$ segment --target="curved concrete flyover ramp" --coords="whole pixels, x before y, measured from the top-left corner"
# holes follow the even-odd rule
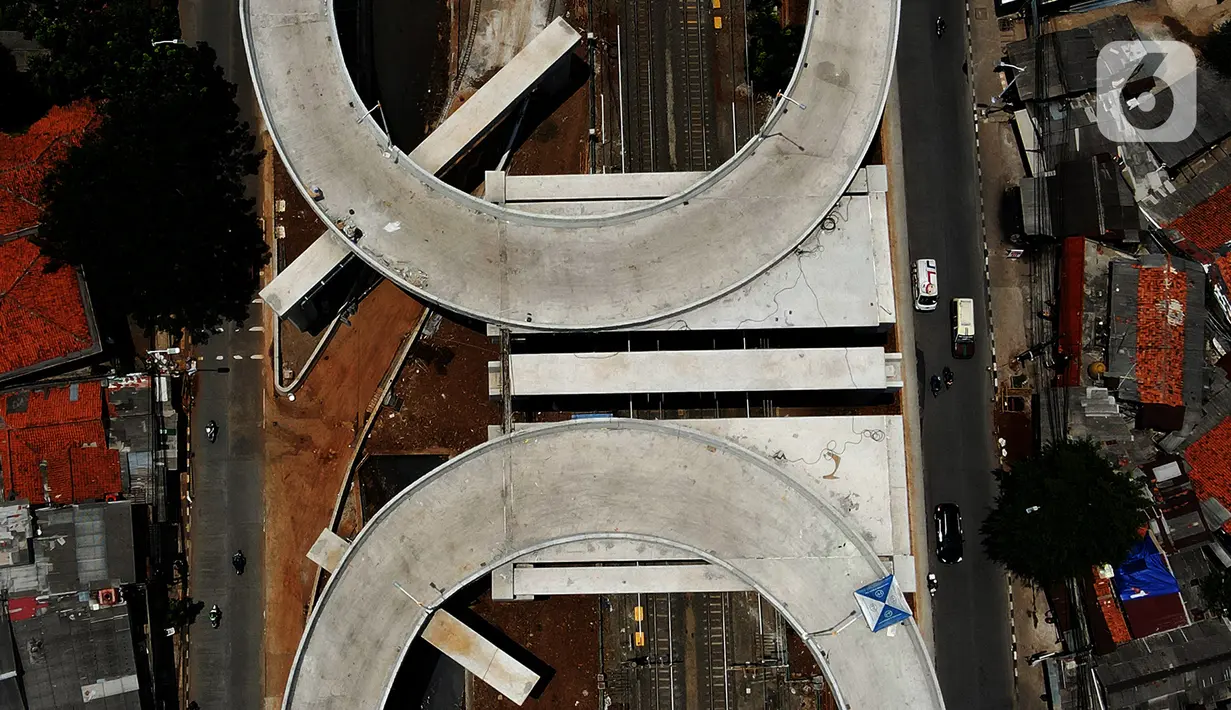
[[[594,420],[564,423],[498,439],[454,459],[401,493],[376,515],[352,545],[313,613],[296,657],[284,702],[286,710],[379,709],[409,644],[425,624],[428,609],[497,566],[532,551],[568,541],[620,537],[671,544],[730,569],[771,601],[800,633],[832,628],[856,609],[852,591],[886,573],[868,547],[845,525],[840,514],[790,481],[771,461],[723,440],[680,427],[637,420]],[[813,636],[807,641],[845,707],[871,710],[944,707],[932,666],[914,622],[895,627],[896,635],[874,634],[860,621],[835,636]]]
[[[858,168],[877,129],[888,88],[898,29],[899,0],[814,0],[803,55],[788,93],[807,110],[781,100],[761,133],[720,169],[678,196],[619,214],[564,217],[517,211],[480,200],[445,185],[392,146],[355,91],[342,59],[330,0],[241,0],[241,19],[255,87],[273,140],[304,194],[319,186],[322,200],[310,201],[325,223],[343,234],[361,234],[353,249],[380,272],[420,297],[483,320],[543,329],[595,329],[638,325],[704,304],[744,284],[796,248],[831,209]]]

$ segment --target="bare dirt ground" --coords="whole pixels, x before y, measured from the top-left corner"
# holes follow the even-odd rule
[[[487,425],[500,423],[500,407],[489,398],[487,386],[487,363],[499,359],[498,345],[484,333],[443,317],[434,333],[430,319],[412,350],[391,392],[403,400],[401,411],[395,413],[386,408],[365,443],[364,454],[387,454],[433,453],[456,455],[487,440]]]
[[[283,238],[277,240],[277,265],[280,270],[293,261],[325,231],[326,227],[320,220],[295,185],[277,153],[271,152],[273,184],[275,235],[278,227],[282,227]],[[297,374],[319,341],[319,337],[301,331],[290,323],[281,323],[280,330],[283,369]],[[277,211],[278,204],[285,204],[282,212]],[[284,385],[290,379],[284,379]]]
[[[598,628],[598,596],[566,596],[548,597],[531,601],[493,602],[485,595],[471,610],[554,671],[538,697],[532,697],[521,707],[563,710],[597,707],[597,674],[599,670]],[[517,706],[482,682],[473,682],[473,695],[470,710],[510,710]]]
[[[1202,0],[1150,0],[1069,15],[1060,15],[1050,20],[1052,30],[1060,30],[1083,26],[1112,15],[1124,15],[1130,18],[1141,35],[1157,39],[1174,39],[1182,41],[1192,41],[1196,44],[1218,24],[1231,18],[1231,7]]]
[[[265,665],[268,697],[280,697],[305,623],[304,607],[309,603],[315,567],[304,555],[321,530],[329,524],[337,492],[346,475],[352,447],[363,423],[364,414],[403,338],[420,318],[422,306],[390,283],[382,283],[362,304],[351,323],[338,333],[294,400],[266,395],[265,514],[266,518]]]

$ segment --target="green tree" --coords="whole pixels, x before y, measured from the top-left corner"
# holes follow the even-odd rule
[[[994,472],[1000,485],[994,507],[981,527],[986,554],[1017,576],[1041,585],[1088,573],[1094,564],[1119,564],[1140,538],[1139,529],[1146,523],[1151,502],[1143,486],[1124,472],[1117,470],[1092,440],[1070,440],[1044,446],[1040,453],[1013,465],[1011,470]]]
[[[256,173],[260,158],[247,125],[239,122],[234,86],[225,80],[210,48],[164,45],[148,49],[129,70],[128,88],[103,103],[101,126],[47,175],[43,193],[45,207],[39,239],[50,256],[83,267],[91,292],[102,307],[129,314],[145,330],[186,331],[201,340],[226,320],[243,321],[269,254],[254,213],[254,201],[245,196],[245,178]]]
[[[1201,596],[1209,611],[1220,616],[1231,618],[1231,569],[1216,569],[1209,575],[1201,579],[1198,584]]]
[[[15,58],[7,47],[0,46],[0,132],[11,133],[22,132],[44,115],[50,106],[46,97],[32,85],[27,74],[18,71]]]
[[[1227,20],[1218,25],[1206,38],[1202,50],[1202,57],[1206,63],[1227,77],[1231,77],[1231,20]]]
[[[805,28],[797,25],[783,27],[780,18],[780,0],[753,0],[748,5],[746,14],[749,38],[750,75],[757,92],[773,94],[786,88],[798,62]]]
[[[130,70],[141,63],[150,50],[152,41],[179,37],[178,17],[175,3],[163,5],[156,0],[117,0],[106,2],[95,0],[0,0],[0,12],[8,26],[21,31],[28,38],[36,41],[48,52],[31,60],[29,68],[33,83],[46,92],[55,103],[64,104],[81,97],[103,98],[120,93],[128,82]]]

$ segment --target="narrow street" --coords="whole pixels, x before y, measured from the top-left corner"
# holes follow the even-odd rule
[[[190,595],[206,607],[191,629],[189,656],[189,697],[205,708],[258,708],[262,699],[263,557],[263,469],[262,388],[268,361],[250,357],[263,349],[262,332],[250,330],[261,322],[260,304],[254,304],[249,321],[237,330],[232,326],[197,348],[200,369],[230,367],[229,372],[204,371],[197,374],[197,393],[192,419],[192,493],[189,567]],[[235,575],[230,558],[240,548],[248,559],[244,575]],[[212,629],[205,614],[216,603],[223,614],[219,629]],[[218,422],[217,440],[211,444],[204,436],[205,424],[211,420]]]
[[[192,417],[192,452],[193,498],[190,515],[189,579],[191,597],[207,606],[192,628],[189,652],[189,698],[204,708],[260,708],[263,702],[264,670],[262,661],[263,591],[263,388],[269,366],[262,333],[253,329],[263,322],[263,305],[253,302],[246,322],[237,328],[234,323],[196,349],[200,369],[228,367],[230,372],[203,371],[197,377],[196,401]],[[212,47],[227,79],[236,85],[240,121],[247,122],[255,133],[259,132],[259,116],[243,46],[237,0],[186,0],[179,5],[182,37],[187,43],[205,42]],[[235,575],[229,559],[238,548],[243,550],[249,562],[244,576]],[[220,629],[212,629],[205,616],[213,603],[223,611]],[[217,441],[211,444],[204,439],[204,425],[212,419],[219,425]],[[248,197],[257,198],[259,175],[247,179]]]
[[[1007,587],[1004,572],[983,555],[978,530],[994,498],[995,484],[990,472],[995,464],[990,407],[992,396],[990,339],[983,239],[980,222],[971,88],[963,66],[967,60],[966,5],[955,0],[903,3],[897,64],[902,132],[906,209],[910,259],[936,258],[941,304],[933,313],[914,313],[922,418],[922,442],[928,542],[918,548],[930,555],[929,566],[938,578],[939,590],[932,604],[937,674],[949,708],[1009,708],[1013,706],[1012,672]],[[965,561],[948,567],[935,559],[931,512],[942,501],[960,505],[965,537]],[[974,298],[978,347],[972,360],[955,360],[950,353],[949,300],[958,297]],[[947,365],[955,371],[955,386],[936,397],[927,392],[927,379]],[[939,38],[936,32],[936,17],[944,18],[948,30]]]

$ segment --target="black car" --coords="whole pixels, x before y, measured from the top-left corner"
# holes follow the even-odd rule
[[[941,563],[954,564],[962,561],[964,545],[960,509],[955,503],[943,503],[936,506],[934,514],[936,541],[936,554]]]

